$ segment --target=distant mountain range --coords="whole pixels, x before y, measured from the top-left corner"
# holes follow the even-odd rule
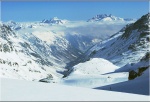
[[[110,14],[101,14],[97,15],[93,17],[92,18],[87,20],[87,22],[95,22],[106,21],[104,22],[109,21],[134,21],[137,19],[126,18],[122,18],[114,16]]]
[[[111,14],[99,14],[87,20],[87,22],[101,22],[102,21],[104,22],[113,21],[115,22],[120,21],[118,22],[129,21],[127,22],[132,21],[136,21],[136,19],[130,18],[122,18],[114,16]],[[70,21],[68,20],[63,20],[56,17],[54,17],[48,20],[49,19],[46,19],[42,20],[41,23],[56,24],[57,24],[61,25],[66,23]]]
[[[148,78],[148,74],[150,54],[149,46],[150,38],[149,34],[150,32],[149,26],[150,18],[150,14],[148,13],[136,21],[133,21],[136,19],[125,19],[111,15],[104,14],[102,15],[98,15],[88,20],[88,22],[81,22],[79,21],[74,24],[66,20],[62,20],[55,17],[49,20],[44,20],[40,22],[16,22],[12,21],[0,23],[0,61],[1,77],[21,79],[34,81],[49,82],[53,82],[63,84],[79,86],[94,88],[97,87],[101,89],[101,86],[108,85],[125,81],[127,82],[123,84],[128,84],[129,80],[133,82],[132,85],[136,85],[133,80],[135,78],[141,87],[143,83],[147,83]],[[83,24],[86,28],[88,24],[91,24],[89,28],[96,23],[101,21],[109,24],[109,22],[127,22],[125,26],[120,30],[108,38],[104,40],[90,36],[85,34],[77,33],[77,35],[73,27],[76,26],[81,27],[80,24]],[[147,79],[140,83],[142,78]],[[69,33],[68,29],[74,31]],[[93,26],[92,30],[93,32],[95,28]],[[148,90],[146,85],[144,89]],[[139,81],[137,77],[141,77]],[[94,23],[88,23],[90,22],[96,22]],[[96,26],[101,27],[97,24]],[[99,35],[100,37],[103,35]],[[142,76],[145,75],[145,77]]]

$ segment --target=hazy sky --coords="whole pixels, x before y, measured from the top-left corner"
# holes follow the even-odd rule
[[[98,14],[111,14],[119,17],[128,18],[139,18],[143,15],[147,13],[148,13],[149,7],[149,3],[147,2],[26,2],[19,2],[15,1],[17,2],[1,2],[1,13],[2,21],[7,21],[11,20],[18,21],[40,21],[44,19],[49,19],[56,16],[57,17],[61,19],[76,20],[86,20]]]

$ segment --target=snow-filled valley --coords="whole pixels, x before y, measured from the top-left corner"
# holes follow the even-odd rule
[[[89,100],[114,100],[135,100],[149,100],[149,96],[144,96],[149,94],[150,90],[149,85],[149,67],[150,52],[149,45],[150,39],[149,32],[150,34],[149,26],[150,28],[149,20],[150,14],[148,13],[136,21],[135,19],[126,19],[109,15],[98,15],[86,21],[76,21],[62,20],[55,17],[49,20],[45,19],[41,21],[31,22],[16,22],[12,21],[6,22],[0,22],[0,67],[1,89],[1,99],[4,100],[49,100],[61,101],[72,100]],[[84,95],[79,95],[75,96],[78,92],[79,90]],[[28,86],[24,90],[23,86]],[[23,92],[25,96],[20,96]],[[105,97],[107,94],[110,98]],[[9,86],[11,82],[13,86]],[[31,89],[33,93],[29,93]],[[111,91],[119,91],[117,92],[109,92]],[[37,93],[37,88],[40,93]],[[58,95],[59,98],[55,97]],[[128,98],[123,98],[124,96]],[[120,93],[125,92],[127,93]]]

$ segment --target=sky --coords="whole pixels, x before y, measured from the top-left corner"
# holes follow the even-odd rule
[[[11,20],[20,22],[25,21],[40,21],[44,19],[49,19],[55,17],[57,17],[61,19],[74,20],[74,21],[79,20],[85,20],[89,19],[98,14],[111,14],[118,17],[127,18],[139,18],[143,15],[149,12],[149,3],[147,2],[104,2],[74,2],[52,2],[48,1],[42,2],[35,2],[37,1],[27,2],[28,1],[20,2],[17,1],[13,2],[8,1],[6,2],[2,1],[1,4],[1,20],[5,22]]]

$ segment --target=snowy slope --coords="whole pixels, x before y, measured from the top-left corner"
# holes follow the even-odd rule
[[[16,31],[16,34],[27,41],[28,43],[28,40],[31,44],[33,46],[37,47],[36,49],[39,53],[45,57],[46,55],[47,59],[49,56],[49,60],[56,60],[55,62],[63,65],[64,68],[65,64],[72,60],[76,59],[81,53],[81,51],[77,49],[70,45],[70,43],[63,37],[63,33],[62,32],[58,30],[57,34],[54,32],[50,30],[50,26],[48,25],[41,26],[39,25],[35,25],[35,28],[29,28],[21,29]],[[39,48],[40,46],[40,50]]]
[[[116,91],[121,92],[132,93],[137,94],[150,95],[149,80],[150,80],[149,75],[150,70],[149,70],[150,68],[148,68],[141,76],[136,78],[136,79],[128,81],[127,81],[120,83],[109,85],[101,87],[95,88],[97,89],[110,90],[110,86],[111,87],[111,91]]]
[[[58,71],[64,70],[64,69],[60,67],[59,68],[57,64],[53,63],[49,60],[48,60],[39,53],[38,52],[35,48],[35,46],[33,46],[32,47],[31,42],[25,40],[20,37],[17,36],[7,25],[1,24],[0,27],[1,27],[0,40],[0,67],[1,71],[0,76],[3,77],[19,79],[32,80],[40,80],[38,79],[49,77],[47,76],[52,75],[54,79],[60,77],[62,77],[63,76],[55,71],[59,70]],[[43,44],[43,46],[45,45],[47,44]],[[38,47],[40,47],[39,45]]]
[[[87,51],[89,48],[101,40],[94,38],[96,37],[92,37],[88,35],[73,34],[67,34],[65,37],[71,45],[75,47],[77,49],[79,49],[83,52]]]
[[[150,86],[149,80],[150,80],[149,74],[150,70],[150,66],[149,64],[150,58],[149,53],[146,53],[146,54],[139,62],[126,65],[114,71],[113,74],[116,73],[125,72],[129,72],[128,80],[129,79],[131,80],[115,84],[108,85],[106,86],[98,87],[95,89],[99,89],[108,90],[121,92],[132,93],[137,94],[150,95],[150,90],[149,86]],[[135,77],[134,78],[134,79],[131,78]],[[134,71],[134,75],[133,73]],[[112,74],[111,72],[110,74]],[[137,76],[136,74],[137,72]]]
[[[52,22],[46,23],[45,21],[41,22],[17,22],[11,21],[3,23],[1,23],[6,25],[8,29],[3,29],[5,30],[3,34],[4,35],[8,34],[5,39],[1,37],[1,41],[2,47],[7,50],[7,48],[12,50],[13,51],[7,51],[7,53],[2,50],[0,53],[1,55],[1,60],[6,64],[1,64],[1,68],[3,69],[3,73],[1,73],[1,76],[4,77],[15,78],[31,80],[37,80],[48,77],[51,75],[54,77],[62,77],[62,71],[63,73],[67,64],[73,61],[83,54],[81,53],[84,52],[89,48],[99,41],[111,35],[112,34],[109,34],[105,36],[101,36],[102,34],[97,35],[97,31],[98,32],[102,31],[99,28],[103,27],[103,23],[101,24],[92,23],[88,23],[84,21],[67,21],[62,24],[59,24],[59,22],[63,22],[63,20],[59,19],[55,17],[54,19],[48,20]],[[95,31],[88,29],[90,28],[97,27]],[[128,22],[126,22],[118,26],[122,26]],[[14,36],[13,36],[9,33],[14,33]],[[37,75],[32,75],[32,73],[34,73]],[[50,24],[52,23],[58,23],[56,24]],[[16,64],[13,67],[12,64]],[[28,75],[24,74],[26,73],[30,74]],[[95,32],[97,36],[94,35]],[[107,27],[103,29],[107,29]],[[115,29],[116,31],[116,26]],[[93,36],[88,36],[91,35]]]
[[[110,62],[104,59],[100,58],[94,58],[84,63],[80,63],[74,66],[73,67],[70,71],[70,73],[68,73],[67,77],[63,78],[59,83],[67,85],[75,86],[84,87],[94,88],[95,87],[107,85],[124,81],[127,81],[128,79],[128,74],[127,72],[123,72],[110,74],[104,74],[106,73],[113,72],[120,67],[114,65]]]
[[[149,22],[149,14],[142,16],[137,22],[127,25],[117,33],[110,37],[109,39],[102,41],[101,29],[105,31],[108,26],[104,25],[103,22],[97,24],[93,22],[71,22],[69,21],[63,24],[59,24],[55,18],[57,24],[46,23],[46,21],[40,22],[25,22],[17,23],[12,21],[7,23],[5,25],[1,24],[0,47],[0,68],[1,70],[0,77],[5,77],[10,78],[30,80],[34,81],[38,81],[41,79],[46,78],[50,83],[53,82],[62,84],[67,85],[94,88],[126,81],[128,80],[129,72],[133,70],[136,71],[141,67],[149,67],[149,54],[145,61],[146,53],[150,53],[149,48]],[[110,17],[112,18],[106,19],[103,21],[111,21],[111,19],[118,20],[120,20],[122,24],[126,24],[122,19]],[[62,78],[65,70],[66,70],[67,74]],[[114,23],[107,23],[111,26],[114,25],[115,27]],[[106,29],[101,28],[102,26],[106,26]],[[117,25],[120,26],[120,22],[117,22]],[[78,64],[71,68],[70,66],[75,65],[73,64]],[[147,91],[147,86],[143,89]],[[95,28],[99,29],[97,33]],[[93,28],[95,32],[92,34]],[[83,56],[82,52],[86,52]],[[89,34],[91,38],[87,37]],[[67,70],[64,68],[68,68],[70,70]],[[107,38],[107,34],[104,36]],[[93,35],[96,33],[97,36]],[[86,49],[91,48],[88,50]]]
[[[34,31],[40,28],[35,29],[37,28],[30,29],[32,28],[26,28],[26,30],[23,29],[19,31],[15,31],[13,30],[8,26],[4,24],[1,24],[0,27],[1,27],[0,42],[0,67],[2,71],[1,72],[0,76],[3,77],[13,78],[29,80],[39,80],[43,78],[46,78],[52,75],[53,79],[63,77],[62,73],[58,72],[63,72],[65,69],[66,63],[72,61],[78,57],[81,53],[80,51],[70,45],[67,40],[66,40],[60,36],[53,36],[55,37],[55,41],[53,43],[49,41],[46,42],[43,38],[39,39],[41,36],[40,34],[44,33],[46,36],[50,33],[45,31],[45,33],[43,29],[39,30],[39,33]],[[52,35],[50,35],[46,37],[50,37]]]
[[[62,25],[63,24],[55,24],[39,22],[18,22],[10,21],[5,23],[7,24],[5,25],[9,25],[14,31],[19,36],[27,35],[27,37],[32,34],[41,40],[47,42],[52,45],[56,45],[56,44],[66,49],[68,49],[65,47],[68,47],[70,43],[70,46],[74,46],[77,50],[81,50],[83,52],[87,49],[94,44],[96,43],[91,40],[95,39],[93,35],[93,37],[88,37],[88,35],[81,35],[80,33],[80,29],[74,30],[73,29],[77,28],[75,27],[82,26],[86,26],[86,22],[85,22],[81,25],[80,25],[80,21],[74,22],[69,21],[66,23]],[[16,29],[17,26],[20,29]],[[84,33],[88,32],[89,31],[85,31]],[[73,34],[76,33],[75,35]],[[23,38],[25,38],[24,36]],[[73,42],[72,40],[73,38]]]
[[[19,35],[24,33],[31,33],[33,34],[40,39],[50,43],[53,44],[55,43],[53,42],[59,42],[55,40],[58,38],[60,39],[58,40],[62,40],[66,42],[67,43],[69,43],[77,49],[82,50],[80,51],[84,52],[88,49],[95,44],[100,41],[108,38],[109,37],[124,26],[129,23],[132,23],[128,21],[122,22],[107,22],[107,24],[102,22],[98,23],[94,22],[78,21],[72,21],[59,19],[56,17],[55,17],[49,20],[44,19],[43,21],[29,22],[15,22],[13,21],[5,22],[5,24],[10,26],[11,28],[12,29],[19,33]],[[65,41],[66,40],[68,41]]]
[[[130,94],[128,93],[114,92],[99,90],[83,88],[67,86],[63,85],[55,84],[48,84],[44,83],[32,82],[23,81],[6,79],[1,79],[1,101],[149,101],[149,96]]]
[[[121,82],[129,80],[128,79],[128,73],[126,72],[115,73],[111,74],[99,75],[93,75],[87,74],[89,75],[83,74],[79,72],[78,73],[76,72],[77,73],[72,73],[68,76],[57,82],[64,85],[66,85],[80,87],[94,88],[97,87],[108,85]]]
[[[91,87],[95,86],[99,84],[101,86],[108,84],[106,80],[110,79],[107,77],[119,74],[118,75],[118,77],[114,78],[114,80],[118,80],[119,78],[119,81],[110,81],[109,85],[110,84],[113,83],[117,83],[123,81],[127,81],[128,79],[128,73],[133,70],[136,71],[143,67],[148,67],[149,65],[149,32],[150,32],[148,28],[149,24],[149,14],[142,16],[137,22],[128,25],[122,29],[117,33],[111,37],[111,38],[98,43],[87,51],[84,56],[81,57],[74,62],[75,66],[74,66],[67,72],[72,74],[66,74],[67,78],[66,78],[64,83],[67,84],[71,85],[75,84],[77,86]],[[98,74],[102,74],[104,75],[98,76],[94,76]],[[118,67],[110,69],[114,66],[117,65]],[[126,72],[126,76],[123,76],[124,72]],[[102,61],[96,59],[101,59],[104,58]],[[111,61],[109,63],[105,60]],[[147,90],[147,87],[144,89]],[[105,71],[103,72],[101,73],[101,71]]]
[[[140,68],[144,68],[145,66],[145,68],[150,66],[150,61],[149,63],[150,59],[150,53],[149,52],[145,54],[146,55],[142,57],[140,61],[136,63],[126,64],[125,66],[121,67],[118,69],[113,72],[129,72],[133,70],[136,71]]]
[[[145,56],[146,53],[149,52],[149,32],[150,32],[148,28],[149,28],[149,14],[142,16],[141,18],[134,23],[132,24],[127,25],[117,33],[114,35],[109,39],[101,42],[97,44],[90,49],[89,50],[85,55],[88,58],[84,59],[87,60],[92,57],[92,58],[99,57],[106,59],[121,67],[129,63],[135,63],[139,62],[142,57]]]
[[[79,73],[77,72],[85,74],[91,74],[89,75],[95,74],[100,75],[98,74],[103,74],[115,71],[118,67],[114,65],[110,62],[104,59],[100,58],[94,58],[84,63],[80,63],[76,65],[73,67],[73,72],[75,73]]]

